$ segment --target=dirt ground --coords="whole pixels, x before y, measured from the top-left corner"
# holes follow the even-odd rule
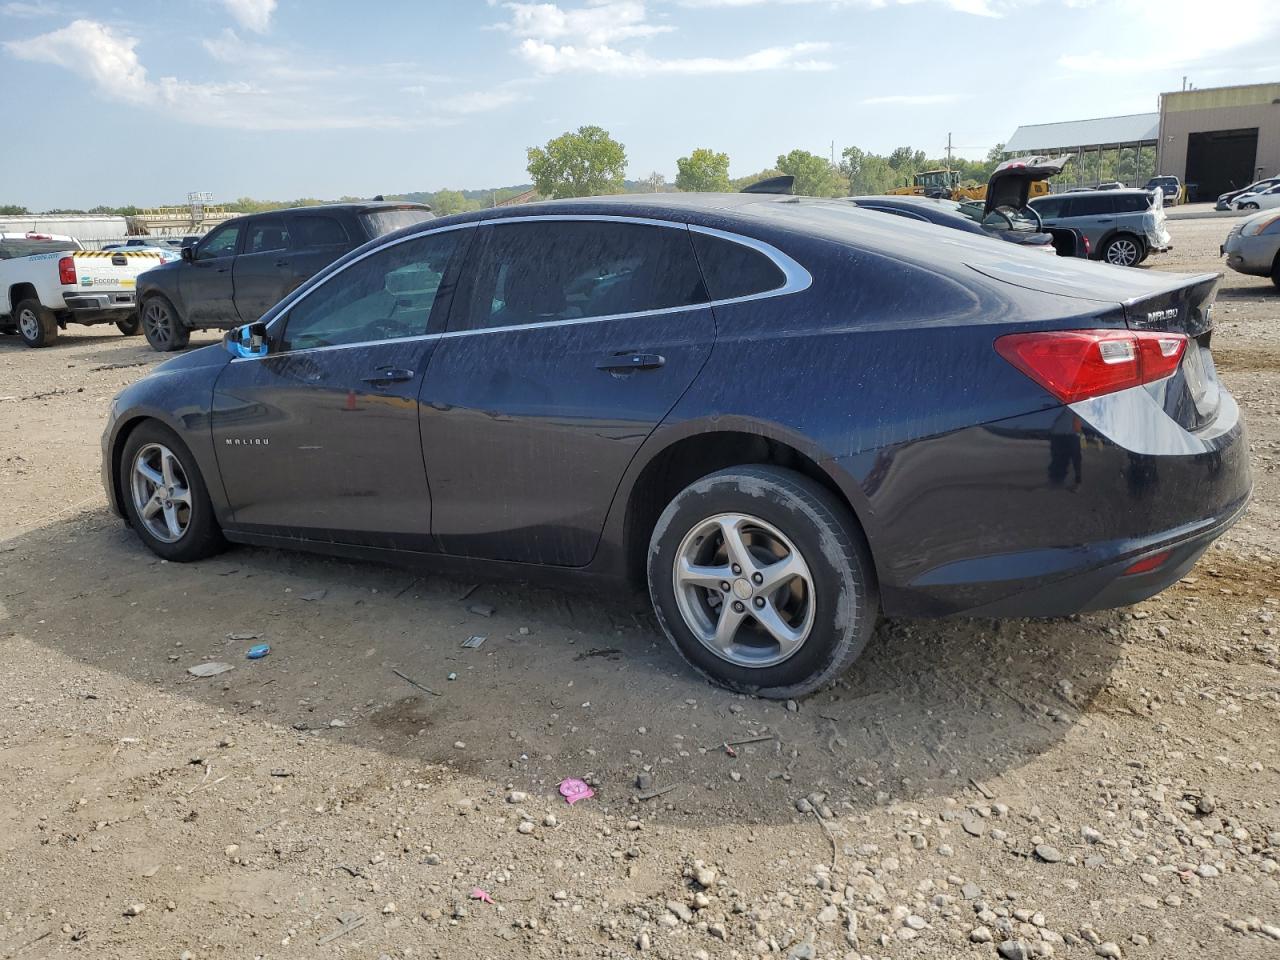
[[[708,957],[1280,957],[1280,569],[1280,297],[1269,281],[1227,273],[1217,305],[1216,363],[1249,419],[1256,490],[1251,509],[1182,583],[1137,608],[1052,621],[885,622],[861,662],[836,686],[791,708],[720,692],[694,679],[660,637],[641,599],[448,580],[384,567],[244,547],[191,567],[158,562],[107,510],[99,479],[99,435],[110,396],[161,359],[140,340],[78,327],[41,352],[0,341],[0,957],[176,958],[183,957]],[[1225,220],[1173,221],[1175,252],[1151,258],[1151,269],[1217,272]],[[562,777],[586,778],[597,794],[570,807],[555,792]],[[221,660],[233,671],[198,680],[186,668]],[[269,642],[269,657],[249,662],[247,647]]]

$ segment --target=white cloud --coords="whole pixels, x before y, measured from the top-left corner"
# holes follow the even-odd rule
[[[921,4],[927,0],[679,0],[682,6],[694,8],[740,8],[770,5],[812,5],[821,4],[828,7],[846,7],[853,6],[869,9],[882,9],[893,6]],[[1036,0],[928,0],[957,12],[976,16],[999,17],[1016,8],[1027,5]]]
[[[865,105],[926,105],[952,103],[962,99],[959,94],[946,93],[942,94],[904,95],[889,95],[866,98],[859,101]]]
[[[156,111],[187,122],[210,126],[260,130],[378,128],[410,125],[405,119],[375,111],[336,112],[324,98],[306,98],[305,93],[282,96],[279,90],[248,82],[198,83],[171,77],[151,78],[135,51],[139,41],[96,21],[80,19],[63,28],[25,40],[4,42],[4,48],[18,59],[55,64],[87,78],[102,98]]]
[[[34,19],[57,15],[62,12],[59,7],[44,0],[34,0],[34,2],[21,2],[21,0],[0,4],[0,15],[21,19]]]
[[[582,47],[571,45],[558,46],[528,39],[519,46],[519,54],[541,73],[588,72],[623,75],[673,74],[698,75],[743,73],[783,69],[816,71],[834,69],[834,64],[810,56],[830,48],[826,43],[799,43],[788,46],[767,48],[737,57],[708,57],[659,59],[642,52],[626,52],[607,46]]]
[[[812,55],[830,48],[826,43],[801,43],[765,48],[735,56],[661,57],[634,46],[634,42],[673,32],[673,26],[651,22],[643,0],[586,0],[586,6],[571,7],[553,3],[502,2],[510,20],[493,26],[521,38],[516,53],[542,75],[579,72],[634,76],[658,74],[704,75],[742,73],[770,70],[833,70],[833,65]]]
[[[277,8],[277,0],[223,0],[224,4],[231,15],[242,27],[258,33],[264,33],[269,29],[271,18]]]
[[[512,14],[509,22],[496,25],[497,29],[509,31],[519,37],[542,41],[570,40],[596,46],[622,39],[649,37],[672,31],[674,27],[648,23],[645,4],[639,0],[597,0],[589,6],[575,9],[565,9],[553,3],[510,2],[502,5]]]

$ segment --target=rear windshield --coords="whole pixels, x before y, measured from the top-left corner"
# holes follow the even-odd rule
[[[361,217],[371,237],[378,237],[433,218],[433,214],[425,208],[393,208],[364,212]]]
[[[0,240],[0,260],[26,257],[38,254],[80,249],[80,245],[75,240],[23,240]]]

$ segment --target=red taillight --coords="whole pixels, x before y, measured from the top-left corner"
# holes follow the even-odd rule
[[[1162,566],[1170,557],[1172,551],[1164,551],[1149,556],[1137,561],[1126,568],[1123,575],[1127,576],[1151,572]]]
[[[1081,233],[1084,245],[1084,250],[1086,258],[1091,257],[1092,249],[1091,243],[1087,235]]]
[[[59,280],[62,285],[75,285],[77,282],[77,276],[75,262],[73,256],[61,257],[58,262]]]
[[[1187,342],[1185,335],[1174,333],[1135,332],[1124,330],[1070,330],[1005,335],[996,340],[995,349],[1008,361],[1064,403],[1071,403],[1162,379],[1176,372]]]

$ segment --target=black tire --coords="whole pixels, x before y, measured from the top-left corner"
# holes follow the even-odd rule
[[[1245,210],[1256,211],[1260,209],[1259,204],[1251,202],[1239,205],[1241,210]]]
[[[874,631],[878,613],[878,591],[868,548],[854,517],[829,491],[799,473],[769,466],[739,466],[719,471],[694,482],[674,498],[661,515],[651,536],[647,574],[651,598],[661,627],[682,657],[708,680],[731,689],[779,700],[809,694],[840,676],[865,649]],[[704,549],[697,531],[724,513],[746,516],[746,530],[757,519],[785,536],[806,565],[813,590],[807,596],[812,610],[811,625],[795,651],[779,662],[757,666],[721,656],[697,636],[680,606],[698,602],[705,613],[741,598],[748,644],[764,636],[755,617],[747,615],[761,597],[737,592],[736,580],[728,592],[696,587],[678,599],[674,580],[682,549]],[[753,589],[742,573],[743,590]],[[753,653],[767,647],[744,646]],[[748,544],[753,553],[761,548],[756,544]],[[710,539],[705,549],[715,548]]]
[[[216,519],[207,488],[194,457],[179,437],[170,429],[155,421],[147,421],[134,429],[126,441],[116,472],[116,480],[129,522],[143,543],[154,553],[168,561],[191,562],[211,556],[225,549],[226,543]],[[187,509],[183,510],[177,497],[172,498],[182,530],[176,539],[166,540],[156,534],[137,501],[133,474],[139,455],[145,452],[146,463],[153,464],[157,450],[172,453],[181,471],[172,471],[176,480],[185,480],[185,487],[178,488],[188,490]],[[168,514],[167,505],[153,521],[163,525]]]
[[[1114,265],[1131,267],[1140,264],[1145,255],[1145,246],[1140,238],[1128,233],[1120,233],[1112,237],[1104,244],[1099,257],[1103,261]]]
[[[1278,252],[1274,260],[1270,275],[1272,282],[1280,290],[1280,252]]]
[[[176,310],[167,298],[161,295],[149,296],[140,306],[139,313],[143,332],[150,346],[158,352],[170,352],[185,349],[189,344],[190,330],[184,323]]]
[[[14,309],[13,315],[17,325],[19,334],[26,345],[33,348],[47,347],[56,341],[58,333],[57,321],[53,311],[44,306],[35,298],[29,298],[19,302]]]
[[[141,331],[141,321],[139,315],[135,312],[126,320],[116,322],[116,326],[122,335],[128,337],[137,336]]]

